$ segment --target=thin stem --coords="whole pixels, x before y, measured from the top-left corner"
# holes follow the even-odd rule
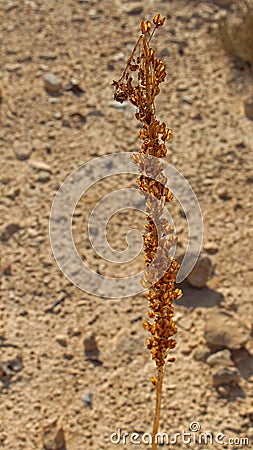
[[[154,34],[157,29],[157,25],[152,31],[150,34],[148,41],[149,44]]]
[[[140,36],[136,42],[129,58],[128,57],[128,61],[127,64],[119,81],[119,82],[124,79],[129,66],[134,56],[136,50],[139,44],[143,39],[143,35],[140,35]]]
[[[160,416],[161,407],[162,393],[163,376],[164,372],[163,367],[159,367],[158,370],[158,374],[156,388],[156,405],[154,421],[153,425],[152,442],[152,450],[157,450],[157,441],[156,436],[158,432]]]

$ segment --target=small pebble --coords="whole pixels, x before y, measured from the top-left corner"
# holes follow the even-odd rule
[[[189,283],[194,287],[198,288],[202,288],[212,276],[214,272],[214,266],[211,260],[206,256],[204,257],[200,257],[196,263],[196,264],[193,269],[188,278]]]
[[[67,340],[65,336],[63,335],[57,335],[55,338],[57,342],[58,343],[63,347],[67,347]]]
[[[15,200],[15,198],[19,196],[20,192],[20,189],[19,188],[15,189],[16,188],[11,188],[8,193],[7,196],[10,200]]]
[[[44,64],[42,64],[39,66],[40,70],[41,70],[45,72],[49,71],[48,70],[48,65]]]
[[[227,348],[231,350],[239,349],[244,346],[250,337],[250,330],[248,326],[240,320],[236,314],[229,312],[225,310],[217,310],[210,313],[205,323],[205,337],[209,346],[215,348]]]
[[[54,116],[56,120],[57,119],[58,120],[62,118],[62,113],[60,112],[56,112]]]
[[[75,327],[72,328],[71,326],[68,331],[68,334],[72,337],[80,336],[81,334],[81,332],[79,328]]]
[[[200,361],[205,362],[210,355],[211,351],[208,347],[203,345],[196,349],[193,356],[196,361]]]
[[[253,97],[250,97],[250,98],[246,100],[244,104],[244,108],[245,114],[248,119],[253,120]]]
[[[97,18],[97,14],[95,9],[90,9],[88,15],[89,13],[89,17],[91,20],[95,20]]]
[[[219,394],[223,397],[228,397],[230,395],[231,389],[230,385],[226,384],[228,385],[223,385],[217,386],[217,390]]]
[[[131,8],[127,11],[128,16],[129,15],[138,15],[142,13],[143,11],[143,6],[139,5],[136,6]]]
[[[56,419],[44,427],[43,432],[43,444],[44,450],[62,450],[66,448],[66,443],[63,429],[58,424]]]
[[[15,72],[21,68],[21,65],[19,64],[15,64],[16,63],[12,64],[6,64],[5,67],[6,71],[11,72]]]
[[[163,47],[159,53],[159,56],[161,56],[161,58],[169,57],[171,53],[170,52],[168,48],[167,47]]]
[[[224,186],[222,186],[218,188],[217,191],[218,196],[220,199],[225,201],[230,199],[231,198],[226,187]]]
[[[189,105],[192,105],[193,101],[193,98],[189,96],[184,96],[183,98],[182,96],[181,103]]]
[[[86,393],[81,396],[83,397],[81,397],[83,402],[86,406],[91,407],[92,405],[93,393]]]
[[[11,223],[7,225],[6,225],[3,229],[0,234],[0,241],[5,242],[7,242],[15,233],[21,229],[20,225],[15,223]]]
[[[65,352],[63,355],[64,358],[69,361],[73,359],[74,357],[73,353],[69,352]]]
[[[250,427],[247,432],[247,435],[248,437],[253,439],[253,427]]]
[[[70,129],[71,126],[69,120],[65,119],[63,119],[62,122],[62,126],[65,127],[69,127]]]
[[[225,363],[228,367],[229,365],[232,366],[233,364],[233,363],[231,359],[231,354],[229,350],[228,349],[224,349],[224,350],[216,352],[210,355],[206,360],[207,364],[211,367],[212,367],[218,364]]]
[[[214,254],[218,252],[218,247],[215,242],[209,242],[204,246],[204,250],[209,254]]]
[[[39,57],[40,59],[49,60],[55,60],[57,56],[56,55],[55,53],[49,53],[49,52],[45,54],[41,54]]]
[[[189,331],[191,328],[193,324],[191,319],[189,317],[188,315],[188,317],[184,317],[180,319],[177,323],[179,324],[179,327],[184,329],[185,330]]]
[[[37,180],[41,182],[46,182],[50,180],[50,173],[48,171],[42,170],[38,172]]]
[[[59,94],[62,86],[61,81],[57,76],[50,72],[49,72],[44,75],[44,85],[47,92],[52,93]]]
[[[232,383],[238,383],[240,379],[240,374],[237,368],[235,367],[230,367],[222,366],[217,369],[213,374],[213,380],[214,386],[224,385]]]
[[[1,261],[0,272],[0,274],[8,276],[11,276],[12,275],[11,268],[11,263],[8,261]]]
[[[21,143],[17,141],[14,143],[13,149],[17,159],[22,160],[20,161],[26,160],[29,158],[32,152],[32,147],[27,143]]]
[[[40,171],[46,171],[51,173],[52,170],[50,165],[49,165],[43,161],[35,160],[31,160],[30,162],[29,160],[29,165],[32,169]]]
[[[89,116],[102,117],[104,116],[104,112],[102,110],[96,109],[94,109],[88,112],[90,113],[86,114]]]
[[[59,98],[51,97],[49,99],[49,103],[54,104],[55,104],[59,103]]]
[[[83,344],[84,342],[85,354],[87,358],[88,359],[93,359],[98,357],[99,355],[99,350],[97,346],[95,335],[92,334],[91,336],[84,339]]]

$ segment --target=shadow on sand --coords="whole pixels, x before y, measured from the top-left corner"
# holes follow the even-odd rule
[[[195,288],[190,285],[188,281],[184,281],[178,286],[183,292],[183,297],[176,303],[182,306],[195,308],[198,307],[213,307],[221,304],[225,297],[220,293],[205,286],[201,288]]]

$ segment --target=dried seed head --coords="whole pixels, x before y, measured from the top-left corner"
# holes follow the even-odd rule
[[[150,380],[150,381],[155,387],[157,384],[157,378],[155,377],[151,377]]]
[[[154,24],[157,25],[159,23],[160,19],[160,14],[156,14],[153,19]]]
[[[165,21],[166,18],[164,16],[161,20],[160,15],[161,14],[156,14],[153,19],[153,23],[157,26],[155,27],[159,27],[163,25]]]
[[[144,321],[143,326],[152,336],[146,340],[146,345],[156,363],[157,368],[163,367],[167,361],[173,362],[174,358],[168,358],[168,353],[175,347],[176,342],[173,338],[177,331],[176,326],[173,320],[174,312],[173,302],[182,296],[182,292],[174,286],[179,265],[170,255],[170,249],[176,242],[173,227],[162,217],[164,204],[172,200],[173,196],[166,186],[167,179],[163,173],[163,165],[159,159],[165,156],[167,151],[164,143],[172,139],[172,130],[166,126],[165,122],[160,123],[155,116],[154,100],[159,91],[159,84],[165,80],[166,74],[164,62],[155,56],[155,52],[150,46],[150,40],[155,30],[164,24],[165,18],[161,18],[160,14],[155,14],[153,21],[153,32],[150,33],[152,26],[150,21],[141,21],[141,34],[135,45],[122,76],[120,80],[112,82],[115,89],[115,100],[122,103],[127,99],[137,107],[136,117],[141,123],[142,127],[137,134],[142,141],[141,152],[133,154],[132,158],[140,170],[140,175],[137,180],[140,192],[146,197],[146,213],[147,217],[146,232],[143,237],[146,269],[142,280],[142,285],[149,289],[146,298],[149,302],[148,320]],[[156,379],[152,377],[151,382],[156,385]]]
[[[141,30],[144,35],[145,33],[149,32],[152,27],[151,23],[148,19],[145,23],[144,20],[142,20],[141,23]]]

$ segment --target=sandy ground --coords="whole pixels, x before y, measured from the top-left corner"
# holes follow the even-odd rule
[[[166,26],[155,36],[154,44],[166,64],[167,76],[157,103],[158,116],[174,130],[174,138],[168,145],[167,161],[174,165],[188,180],[196,194],[202,210],[204,226],[203,248],[215,267],[215,273],[204,288],[196,289],[184,283],[184,296],[176,306],[177,337],[176,362],[166,370],[160,430],[171,435],[188,431],[192,422],[198,422],[202,432],[221,433],[233,438],[235,443],[194,444],[192,435],[191,445],[180,438],[173,448],[187,449],[252,448],[253,428],[252,384],[253,380],[253,353],[251,337],[253,279],[252,266],[252,244],[253,122],[244,116],[243,103],[252,88],[252,78],[246,66],[238,67],[225,55],[217,38],[218,19],[228,12],[214,2],[148,1],[9,0],[1,3],[1,112],[1,185],[2,297],[0,307],[0,447],[6,450],[59,449],[64,447],[69,450],[133,448],[130,437],[116,445],[110,441],[113,433],[151,433],[156,392],[148,379],[156,372],[144,343],[146,334],[141,325],[148,309],[142,293],[126,298],[102,298],[78,289],[61,272],[52,255],[49,237],[49,218],[52,202],[61,184],[70,173],[95,157],[122,151],[136,151],[139,147],[136,122],[131,105],[115,107],[111,82],[119,78],[136,39],[141,18],[151,18],[158,11],[167,17]],[[102,186],[97,182],[79,202],[73,224],[73,233],[78,250],[86,262],[94,269],[109,276],[130,275],[143,267],[141,255],[125,267],[102,260],[90,247],[85,227],[91,210],[104,195],[124,186],[134,187],[135,176],[111,176]],[[236,321],[240,319],[248,337],[242,345],[221,347],[238,377],[221,388],[214,383],[215,366],[208,362],[208,356],[217,350],[207,346],[205,329],[208,319],[221,310],[232,315],[230,334],[236,337],[239,332]],[[124,211],[114,215],[108,227],[108,239],[117,251],[125,249],[125,234],[135,224],[143,225],[143,214]],[[186,247],[187,223],[176,201],[171,211],[178,231],[180,253]],[[45,90],[44,77],[50,71],[62,81],[59,95],[52,95]],[[50,431],[60,430],[52,445],[45,434],[46,426],[55,421]],[[83,92],[72,92],[70,82],[73,77]],[[248,446],[235,440],[248,437]],[[151,448],[141,441],[137,448]]]

